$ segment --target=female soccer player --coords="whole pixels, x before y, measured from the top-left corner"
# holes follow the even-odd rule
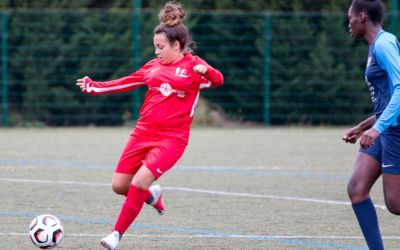
[[[90,94],[103,94],[129,91],[138,87],[146,85],[148,90],[143,104],[140,110],[140,117],[121,156],[112,179],[112,189],[118,194],[127,196],[112,232],[112,233],[101,239],[101,245],[109,250],[116,249],[122,236],[137,216],[145,202],[155,207],[161,213],[165,212],[161,197],[161,189],[158,185],[150,187],[152,183],[171,168],[183,154],[188,142],[190,128],[200,89],[219,86],[223,84],[223,77],[221,73],[209,65],[202,59],[188,52],[189,35],[186,27],[182,22],[186,12],[179,3],[170,1],[166,4],[159,14],[160,23],[154,30],[153,40],[155,49],[156,58],[148,62],[137,71],[119,79],[104,82],[94,81],[88,77],[77,80],[77,84],[83,92]]]
[[[348,192],[353,208],[361,229],[368,245],[369,249],[384,249],[377,218],[375,208],[369,196],[370,190],[377,179],[382,175],[385,203],[389,211],[395,215],[400,215],[400,102],[400,45],[395,36],[383,30],[381,26],[384,14],[383,3],[379,0],[353,0],[348,11],[349,27],[351,35],[355,38],[363,38],[369,43],[368,59],[365,72],[365,76],[374,106],[374,115],[345,132],[343,138],[344,142],[355,143],[359,137],[361,147],[356,160],[351,178],[348,184]]]

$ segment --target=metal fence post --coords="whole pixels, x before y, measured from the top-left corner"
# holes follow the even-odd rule
[[[8,99],[7,101],[8,93],[8,85],[7,81],[8,75],[8,15],[5,11],[2,14],[2,47],[2,80],[2,125],[3,127],[7,127],[8,123]]]
[[[133,64],[134,70],[136,70],[140,68],[141,64],[141,0],[133,0],[132,4],[133,4],[132,32],[133,60]],[[140,95],[140,89],[137,89],[133,91],[133,108],[132,112],[134,121],[135,119],[136,121],[139,117]]]
[[[265,13],[264,18],[264,67],[263,71],[264,91],[264,111],[263,118],[265,127],[270,125],[270,24],[270,15]]]

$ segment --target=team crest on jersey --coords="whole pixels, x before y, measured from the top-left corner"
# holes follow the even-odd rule
[[[159,91],[163,96],[167,97],[171,95],[173,93],[177,95],[178,97],[183,98],[186,96],[185,91],[177,90],[173,89],[169,83],[163,83],[159,86],[161,87],[154,87],[150,88],[150,90],[157,91]]]
[[[178,67],[177,69],[176,67],[176,71],[175,75],[180,77],[187,78],[188,78],[187,71],[186,69]]]
[[[163,83],[163,85],[162,83],[159,89],[162,95],[167,96],[168,96],[173,92],[172,89],[171,85],[167,83]]]

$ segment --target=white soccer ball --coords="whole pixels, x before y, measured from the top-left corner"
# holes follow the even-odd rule
[[[43,214],[38,216],[34,218],[29,227],[29,234],[33,244],[42,249],[47,249],[55,247],[60,244],[61,240],[63,239],[64,233],[63,225],[58,218],[52,215],[47,214]]]

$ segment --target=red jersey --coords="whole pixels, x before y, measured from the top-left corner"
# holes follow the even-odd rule
[[[170,136],[183,139],[187,142],[189,136],[190,126],[193,119],[194,111],[196,105],[199,97],[199,91],[203,88],[212,88],[223,84],[223,75],[200,58],[191,54],[185,54],[182,59],[172,64],[166,65],[160,63],[158,58],[151,60],[135,72],[125,77],[119,79],[103,82],[94,81],[89,78],[85,81],[86,92],[89,94],[98,94],[124,92],[132,90],[140,86],[147,85],[148,89],[144,102],[140,110],[140,117],[137,122],[135,129],[136,131],[150,135]],[[206,73],[201,75],[193,71],[193,67],[199,63],[207,67]]]

